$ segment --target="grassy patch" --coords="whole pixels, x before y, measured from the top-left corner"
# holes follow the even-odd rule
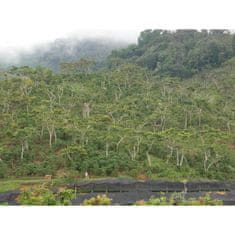
[[[66,178],[56,178],[49,181],[47,179],[43,178],[34,178],[30,177],[32,178],[16,178],[0,180],[0,193],[7,192],[13,190],[20,189],[21,187],[28,186],[32,186],[45,183],[50,183],[51,186],[61,186],[65,185],[69,183],[76,183],[86,181],[85,179]],[[93,180],[95,179],[91,179],[89,180]]]
[[[41,178],[25,178],[23,179],[13,179],[1,180],[0,183],[0,191],[1,193],[13,190],[19,189],[21,186],[26,185],[31,185],[40,184],[46,182],[46,180]]]
[[[8,206],[8,202],[0,202],[0,206]]]

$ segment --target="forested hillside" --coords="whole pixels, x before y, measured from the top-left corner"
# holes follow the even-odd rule
[[[97,69],[104,66],[105,61],[106,57],[110,54],[112,50],[127,47],[128,43],[124,41],[118,41],[110,39],[95,38],[91,39],[87,38],[88,39],[68,38],[61,39],[57,39],[53,42],[49,43],[39,46],[37,46],[28,51],[23,51],[15,54],[16,58],[11,60],[10,56],[6,62],[5,56],[0,54],[0,67],[5,67],[13,65],[22,66],[43,66],[51,69],[57,72],[61,63],[71,61],[78,60],[82,58],[88,58],[94,60],[97,64],[92,68]]]
[[[185,77],[189,77],[203,69],[217,67],[225,61],[235,55],[235,36],[228,30],[203,30],[199,31],[195,30],[178,30],[174,31],[162,30],[156,29],[158,30],[146,30],[141,33],[137,45],[134,44],[122,50],[114,51],[110,57],[111,60],[118,59],[123,59],[128,62],[134,62],[139,65],[147,68],[159,74],[164,75]]]
[[[41,67],[14,67],[0,73],[0,177],[15,176],[43,176],[49,174],[55,176],[72,175],[83,176],[86,171],[91,176],[128,176],[144,178],[193,179],[205,178],[214,179],[235,179],[235,61],[232,43],[233,35],[217,32],[209,33],[181,32],[171,33],[156,31],[144,31],[140,36],[138,45],[112,53],[109,59],[110,67],[100,73],[89,70],[89,59],[63,63],[60,67],[60,73],[54,73],[49,69]],[[217,53],[212,56],[211,44]],[[178,37],[177,44],[172,43]],[[192,41],[192,34],[197,36]],[[183,53],[179,53],[184,46]]]

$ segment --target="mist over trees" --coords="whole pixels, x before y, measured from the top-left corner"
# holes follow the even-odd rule
[[[163,30],[147,30],[141,33],[137,45],[132,45],[124,49],[113,51],[105,61],[106,54],[100,52],[106,48],[112,49],[110,44],[100,48],[85,40],[82,47],[77,45],[69,47],[62,42],[58,42],[46,51],[34,53],[36,59],[31,61],[35,66],[39,59],[46,66],[56,69],[56,73],[49,68],[40,66],[32,67],[26,66],[10,68],[0,73],[0,177],[17,176],[42,176],[50,174],[56,177],[69,176],[83,177],[86,171],[91,176],[128,176],[146,178],[191,179],[213,179],[226,180],[235,179],[235,77],[234,36],[227,30],[203,30],[199,33],[195,30],[178,30],[174,32]],[[107,65],[102,65],[103,71],[90,69],[100,57]],[[93,53],[97,58],[86,57],[85,53],[80,59],[81,51]],[[27,58],[33,58],[32,54]]]
[[[8,67],[13,65],[18,66],[42,66],[47,67],[55,71],[58,71],[61,63],[78,60],[82,58],[87,59],[93,59],[96,63],[96,69],[104,66],[104,62],[106,58],[111,52],[112,50],[126,47],[128,44],[128,42],[119,40],[112,39],[98,38],[89,38],[79,39],[75,37],[71,38],[57,39],[53,42],[44,44],[44,45],[34,47],[30,50],[23,50],[15,53],[15,55],[6,59],[6,54],[0,55],[0,67]]]

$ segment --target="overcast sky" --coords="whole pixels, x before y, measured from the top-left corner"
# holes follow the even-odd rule
[[[169,29],[182,28],[234,28],[235,20],[235,9],[233,0],[133,0],[35,0],[0,0],[0,50],[7,50],[15,48],[29,47],[33,45],[76,34],[82,37],[86,36],[97,35],[134,40],[140,31],[149,28],[165,28]]]

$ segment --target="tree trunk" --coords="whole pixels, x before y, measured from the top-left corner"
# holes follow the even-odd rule
[[[147,150],[146,154],[149,166],[150,168],[152,166],[151,159],[151,157],[148,151]]]
[[[188,123],[188,117],[187,112],[185,112],[185,116],[184,129],[187,129]]]
[[[181,167],[183,163],[184,159],[184,153],[182,151],[181,158],[179,166]]]
[[[201,109],[199,110],[198,123],[199,127],[201,127],[201,114],[202,110]]]
[[[22,143],[21,146],[21,160],[23,160],[24,156],[24,143]]]
[[[52,133],[53,132],[49,131],[49,143],[50,149],[52,146]]]
[[[176,151],[176,165],[179,166],[179,152],[177,148]]]
[[[119,141],[117,142],[116,147],[116,151],[118,151],[119,146],[122,141],[123,141],[125,137],[121,137]]]
[[[54,140],[56,144],[57,142],[57,135],[55,129],[53,130],[54,134]]]
[[[105,153],[107,157],[109,154],[109,143],[106,142],[105,149]]]
[[[204,164],[203,162],[204,167],[204,171],[207,172],[207,162],[209,157],[207,152],[205,150],[204,155]]]

